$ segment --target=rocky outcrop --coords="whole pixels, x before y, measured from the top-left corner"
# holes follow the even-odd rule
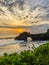
[[[15,40],[22,40],[27,41],[27,37],[30,36],[30,33],[26,32],[21,33],[17,38],[16,36]]]
[[[18,37],[15,38],[15,40],[22,40],[27,41],[27,38],[30,37],[32,38],[32,41],[43,40],[49,40],[49,28],[46,33],[35,34],[31,34],[27,32],[25,32],[21,33]]]

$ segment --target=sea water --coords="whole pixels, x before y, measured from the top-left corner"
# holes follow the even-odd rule
[[[15,52],[19,53],[24,50],[32,50],[33,44],[35,47],[35,48],[49,41],[28,41],[26,42],[22,40],[22,41],[17,40],[13,39],[0,39],[0,55],[4,55],[2,54],[5,53],[5,52],[9,54],[10,53],[14,53]]]

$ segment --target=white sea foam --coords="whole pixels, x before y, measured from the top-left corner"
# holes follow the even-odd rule
[[[31,41],[25,42],[24,41],[20,41],[12,39],[0,39],[0,55],[1,55],[6,52],[9,53],[14,53],[15,52],[20,53],[20,51],[26,50],[30,49],[31,51],[32,49],[33,44],[35,47],[39,47],[38,46],[43,44],[47,42],[48,41],[33,41],[35,42]]]

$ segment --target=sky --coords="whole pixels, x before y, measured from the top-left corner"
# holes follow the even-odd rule
[[[4,35],[8,36],[17,34],[17,33],[21,34],[20,33],[27,31],[27,32],[36,33],[34,34],[44,32],[48,29],[49,29],[49,0],[0,0],[0,36],[4,36]]]
[[[10,26],[9,27],[24,26],[30,26],[44,24],[49,24],[49,0],[0,0],[0,27],[6,26],[6,27]]]

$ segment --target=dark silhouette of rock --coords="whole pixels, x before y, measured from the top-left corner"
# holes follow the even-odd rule
[[[48,28],[47,32],[38,34],[30,34],[29,32],[25,32],[21,33],[18,37],[15,38],[15,40],[22,40],[27,41],[27,38],[30,37],[32,38],[32,41],[36,41],[40,40],[38,41],[43,40],[49,40],[49,30]]]
[[[22,40],[27,41],[27,37],[31,34],[27,32],[24,32],[22,33],[17,37],[16,36],[15,40]]]

